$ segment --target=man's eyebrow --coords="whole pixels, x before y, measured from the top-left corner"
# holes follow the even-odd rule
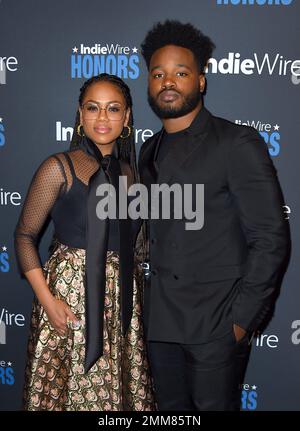
[[[176,66],[180,67],[184,67],[190,70],[191,71],[193,70],[188,66],[185,64],[177,64]]]
[[[188,66],[185,64],[184,64],[179,63],[175,65],[178,67],[184,67],[190,70],[191,71],[193,70]],[[156,69],[158,69],[162,68],[162,65],[159,65],[155,66],[149,71],[152,72]]]
[[[154,66],[150,71],[151,72],[156,69],[159,69],[163,66],[160,65],[156,65],[158,66]]]

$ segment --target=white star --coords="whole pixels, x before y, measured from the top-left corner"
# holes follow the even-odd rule
[[[78,48],[76,46],[72,49],[73,51],[73,53],[77,53],[78,52]]]
[[[3,251],[7,251],[7,247],[5,246],[3,246],[2,249]]]
[[[133,49],[132,47],[132,51],[133,53],[137,53],[138,52],[138,48],[134,47]]]
[[[280,127],[280,126],[276,124],[274,127],[274,130],[278,131]]]
[[[0,124],[3,120],[0,116]]]
[[[11,367],[12,366],[12,362],[7,362],[7,366]]]
[[[256,385],[252,385],[252,389],[255,390],[257,389],[257,386]]]

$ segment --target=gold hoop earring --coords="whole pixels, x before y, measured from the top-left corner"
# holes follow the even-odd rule
[[[81,134],[81,129],[82,125],[80,123],[77,128],[77,133],[80,137],[84,137],[84,133]]]
[[[128,134],[125,136],[124,137],[121,133],[120,137],[124,139],[128,138],[131,134],[131,127],[129,126],[125,126],[124,129],[126,127],[128,130]]]

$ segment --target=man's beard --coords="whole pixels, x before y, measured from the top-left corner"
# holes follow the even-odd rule
[[[177,107],[171,108],[173,107],[167,105],[164,107],[159,106],[155,98],[151,96],[148,87],[148,102],[154,113],[161,119],[179,118],[189,113],[195,109],[198,105],[202,98],[202,95],[200,91],[200,88],[196,89],[185,97],[183,98],[183,102],[181,106],[176,108]]]

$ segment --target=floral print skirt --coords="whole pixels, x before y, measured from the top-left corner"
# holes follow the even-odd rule
[[[122,334],[119,273],[119,254],[111,251],[107,253],[103,340],[104,344],[103,354],[86,375],[84,371],[85,343],[85,292],[84,285],[85,263],[85,249],[73,248],[59,243],[44,266],[44,274],[52,294],[67,303],[80,322],[80,327],[76,329],[68,328],[66,336],[60,336],[51,325],[43,308],[35,298],[33,305],[24,388],[24,410],[119,411],[148,411],[155,410],[155,406],[144,338],[141,311],[141,292],[142,274],[137,270],[134,276],[133,312],[131,323],[124,337]]]

